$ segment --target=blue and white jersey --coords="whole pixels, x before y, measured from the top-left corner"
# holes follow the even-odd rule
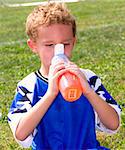
[[[65,101],[60,93],[59,93],[42,119],[32,134],[27,137],[24,141],[20,141],[15,138],[20,145],[21,144],[24,147],[28,147],[32,146],[32,150],[50,150],[48,149],[55,150],[69,150],[92,149],[107,149],[100,146],[96,138],[96,129],[104,132],[111,133],[115,133],[118,131],[113,131],[105,127],[101,122],[97,114],[93,109],[86,97],[82,94],[80,98],[76,101],[72,102]],[[42,76],[39,71],[30,74],[21,81],[18,84],[15,96],[11,106],[10,111],[8,115],[8,121],[13,133],[14,137],[15,137],[15,132],[18,124],[21,118],[41,99],[41,101],[47,90],[48,86],[48,79]],[[120,119],[120,114],[121,110],[119,106],[106,90],[102,84],[100,78],[90,70],[81,69],[84,73],[90,85],[99,96],[116,110]]]

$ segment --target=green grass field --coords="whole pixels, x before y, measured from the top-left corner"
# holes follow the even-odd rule
[[[76,18],[78,27],[77,31],[78,41],[73,54],[72,60],[76,63],[83,68],[87,68],[92,70],[101,77],[103,83],[108,90],[121,106],[123,110],[122,115],[121,123],[121,127],[117,134],[113,135],[98,135],[98,139],[100,140],[101,144],[115,150],[120,150],[125,149],[125,0],[87,0],[86,1],[77,3],[67,4]],[[0,120],[0,150],[23,150],[14,140],[11,132],[7,122],[7,114],[12,101],[17,83],[24,77],[31,72],[36,70],[40,67],[39,60],[36,55],[32,54],[26,44],[27,37],[25,33],[25,21],[27,16],[31,11],[34,7],[27,7],[9,8],[1,6],[0,9],[0,111],[3,114]]]

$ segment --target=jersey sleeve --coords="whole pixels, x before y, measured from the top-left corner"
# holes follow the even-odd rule
[[[25,116],[28,111],[32,108],[32,104],[34,92],[32,91],[34,91],[35,83],[35,78],[34,74],[30,74],[30,75],[20,82],[19,83],[17,87],[16,92],[14,99],[10,108],[10,110],[8,114],[8,121],[13,134],[17,142],[25,148],[30,147],[32,143],[34,137],[36,133],[36,128],[33,133],[27,137],[24,141],[21,141],[17,140],[15,136],[15,132],[20,120],[21,120],[22,117]]]
[[[106,89],[101,82],[101,80],[96,74],[89,70],[83,70],[84,73],[90,85],[97,94],[105,101],[111,106],[114,108],[117,113],[119,117],[119,121],[120,120],[121,110],[120,106],[117,103],[109,93]],[[119,127],[115,130],[111,130],[105,127],[98,116],[98,115],[95,110],[95,125],[97,130],[108,133],[112,134],[117,132],[120,126],[119,124]]]

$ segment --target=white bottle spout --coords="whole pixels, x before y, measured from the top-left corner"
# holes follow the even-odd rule
[[[62,44],[56,44],[54,50],[54,55],[60,55],[64,54],[64,45]]]

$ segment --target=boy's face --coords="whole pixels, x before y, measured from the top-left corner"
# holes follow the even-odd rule
[[[59,43],[64,44],[65,51],[65,55],[70,58],[71,57],[71,53],[75,42],[75,37],[73,36],[72,25],[55,24],[47,27],[44,27],[42,26],[38,28],[38,37],[35,43],[33,41],[33,47],[32,45],[33,52],[37,53],[39,56],[43,67],[47,70],[49,70],[49,67],[51,63],[51,60],[54,54],[54,46]],[[31,49],[31,46],[30,47]]]

